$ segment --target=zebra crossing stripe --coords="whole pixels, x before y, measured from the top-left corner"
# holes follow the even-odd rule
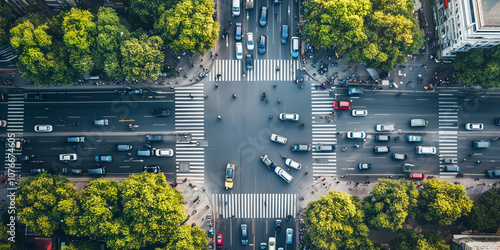
[[[289,215],[295,218],[297,210],[297,198],[296,194],[213,194],[212,197],[213,205],[216,214],[221,214],[223,218],[230,218],[234,216],[234,218],[284,218]]]
[[[242,79],[243,67],[245,67],[246,76],[248,81],[294,81],[296,77],[297,71],[302,67],[298,60],[267,59],[266,59],[264,60],[254,60],[254,68],[246,71],[246,66],[243,60],[214,60],[212,68],[208,74],[208,81],[241,81]],[[276,67],[280,67],[278,71],[276,71]],[[219,75],[220,73],[220,77],[216,77]]]

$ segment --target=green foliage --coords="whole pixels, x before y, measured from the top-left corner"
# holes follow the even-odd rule
[[[450,246],[446,245],[445,241],[441,236],[434,232],[426,232],[418,233],[412,229],[407,229],[405,230],[399,230],[397,234],[397,240],[390,245],[396,250],[449,250]]]
[[[45,236],[51,236],[56,230],[60,229],[67,230],[72,227],[71,223],[74,222],[73,218],[75,214],[79,212],[78,206],[76,204],[78,198],[78,194],[75,186],[69,182],[65,176],[45,174],[29,177],[25,180],[20,182],[18,190],[16,194],[18,219],[36,233]]]
[[[10,36],[9,31],[11,27],[13,19],[14,19],[11,8],[6,4],[4,2],[0,2],[0,46],[4,46],[9,44],[9,38]]]
[[[0,249],[16,249],[15,244],[7,239],[12,236],[6,232],[10,229],[3,223],[0,226]]]
[[[469,229],[476,230],[480,232],[492,233],[496,233],[500,228],[500,189],[495,187],[491,188],[493,189],[487,191],[482,194],[481,198],[475,201],[470,214],[466,217],[465,224]]]
[[[64,42],[68,48],[75,50],[79,53],[90,53],[90,48],[93,42],[93,37],[95,34],[95,23],[92,21],[93,17],[89,11],[72,8],[66,15],[63,20],[62,27],[64,31],[64,37],[63,35]]]
[[[466,53],[459,53],[454,61],[453,65],[457,71],[458,79],[461,82],[467,84],[472,84],[480,86],[485,89],[492,88],[496,88],[500,87],[500,46],[488,50],[482,49],[473,49]]]
[[[26,21],[12,28],[10,32],[12,36],[10,40],[11,45],[16,53],[21,54],[28,52],[31,49],[37,49],[41,51],[47,51],[49,46],[51,45],[51,38],[46,32],[48,26],[44,25],[35,28],[35,27],[30,21]]]
[[[371,10],[371,4],[369,0],[313,0],[305,4],[305,10],[306,16],[305,20],[302,24],[303,33],[310,44],[315,47],[330,48],[334,46],[341,52],[346,52],[353,46],[366,40],[367,38],[364,29],[364,20]]]
[[[353,200],[350,196],[345,193],[338,192],[331,190],[328,195],[322,197],[318,200],[310,202],[305,211],[304,221],[309,230],[306,235],[306,240],[313,249],[323,249],[327,250],[342,249],[374,249],[373,243],[368,237],[368,228],[363,222],[363,213],[360,203]]]
[[[197,226],[191,227],[187,225],[183,225],[177,229],[175,233],[167,244],[165,250],[174,250],[178,249],[191,250],[204,249],[208,244],[208,239],[205,235],[205,232]]]
[[[130,0],[130,11],[133,16],[136,17],[136,22],[138,22],[141,27],[146,30],[151,30],[156,21],[160,18],[163,13],[177,4],[180,0]]]
[[[26,22],[24,21],[28,21],[31,23],[36,27],[37,27],[44,24],[46,20],[39,14],[34,12],[30,12],[25,15],[15,20],[13,26],[16,26],[20,24]]]
[[[138,39],[132,38],[124,42],[121,48],[122,64],[123,73],[129,81],[138,80],[156,80],[161,71],[162,66],[164,59],[164,55],[161,50],[163,43],[162,39],[157,36],[148,37],[147,35],[143,35]]]
[[[155,29],[169,46],[174,50],[179,51],[183,50],[195,53],[201,53],[214,46],[217,38],[220,25],[211,18],[214,11],[213,0],[182,0],[173,8],[164,13],[155,25]]]
[[[422,224],[428,222],[440,226],[449,225],[457,219],[465,215],[470,212],[473,203],[466,194],[464,185],[457,185],[444,181],[440,181],[436,179],[429,179],[422,182],[424,188],[421,192],[418,202],[418,209],[417,220]]]
[[[364,199],[363,208],[368,226],[380,230],[391,230],[395,231],[402,228],[402,224],[408,216],[414,216],[417,203],[418,193],[413,182],[406,180],[401,180],[379,179],[379,183],[376,184],[368,196]]]

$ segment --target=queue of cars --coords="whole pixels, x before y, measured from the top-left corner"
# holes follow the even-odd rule
[[[241,224],[240,226],[241,240],[241,244],[245,246],[248,245],[248,238],[249,240],[248,232],[248,228],[247,224]],[[259,245],[259,249],[276,249],[276,237],[269,237],[267,242],[261,242]],[[285,235],[285,241],[287,245],[293,245],[293,228],[287,228]],[[281,231],[282,221],[278,219],[275,221],[274,228],[275,226],[274,232],[277,237]],[[216,238],[216,242],[217,248],[223,248],[223,234],[217,234]],[[277,249],[282,249],[281,247]]]

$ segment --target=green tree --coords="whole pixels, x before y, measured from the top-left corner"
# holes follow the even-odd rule
[[[464,53],[458,53],[453,64],[457,72],[459,82],[467,84],[474,84],[486,89],[491,88],[496,88],[500,87],[500,45],[492,49],[472,49],[471,51]]]
[[[9,38],[10,36],[9,31],[11,27],[14,17],[12,13],[12,9],[6,4],[4,2],[0,2],[0,46],[4,46],[9,44]]]
[[[121,48],[122,64],[123,73],[129,81],[138,80],[156,80],[161,71],[162,66],[164,59],[164,55],[161,50],[163,43],[162,39],[157,36],[148,37],[147,35],[143,35],[138,39],[134,38],[124,41],[124,42]]]
[[[328,194],[315,201],[309,203],[304,213],[304,221],[308,229],[306,236],[306,240],[313,249],[323,249],[327,250],[344,249],[374,249],[373,243],[368,237],[368,227],[363,223],[364,217],[363,212],[361,208],[361,204],[352,197],[344,193],[338,192],[331,190]]]
[[[418,233],[412,229],[407,229],[405,230],[399,230],[397,233],[397,238],[395,242],[392,242],[391,246],[396,250],[449,250],[450,246],[446,245],[445,241],[441,236],[434,232],[426,232]]]
[[[179,191],[170,187],[167,182],[164,175],[151,173],[144,173],[140,175],[130,175],[120,186],[120,191],[121,195],[120,204],[123,209],[122,216],[129,228],[132,239],[131,246],[138,247],[144,242],[148,244],[163,243],[167,243],[177,230],[179,230],[178,225],[186,219],[183,202],[183,198]]]
[[[94,42],[96,24],[92,21],[93,17],[89,11],[72,8],[65,16],[62,25],[64,32],[63,39],[69,53],[69,64],[75,69],[79,71],[80,75],[83,75],[83,73],[90,72],[94,65],[91,55],[91,49]]]
[[[69,182],[66,177],[59,175],[52,175],[45,173],[37,176],[31,176],[19,183],[19,188],[16,194],[17,207],[17,214],[20,221],[25,224],[36,233],[41,235],[48,236],[53,235],[56,230],[61,229],[66,231],[74,227],[74,217],[79,211],[77,204],[78,194],[75,186]]]
[[[418,202],[418,209],[417,220],[422,224],[427,222],[438,225],[438,226],[449,225],[454,221],[470,212],[473,203],[466,194],[464,185],[457,185],[444,181],[440,181],[436,179],[429,179],[422,182],[423,186]]]
[[[371,11],[371,4],[369,0],[356,0],[352,1],[346,0],[313,0],[305,3],[305,19],[301,26],[305,38],[312,46],[317,47],[329,48],[334,47],[340,52],[346,52],[357,44],[362,42],[367,39],[364,29],[364,20]]]
[[[6,249],[4,250],[11,249],[16,249],[14,243],[8,240],[9,237],[13,237],[9,234],[8,235],[9,228],[5,225],[7,224],[2,223],[0,226],[0,249]],[[7,217],[9,217],[8,215]]]
[[[496,233],[500,228],[500,207],[497,205],[500,204],[500,189],[495,187],[491,188],[493,189],[487,191],[482,194],[481,198],[475,201],[470,214],[466,217],[465,224],[469,229],[476,230],[480,232],[492,233]]]
[[[408,216],[414,217],[415,213],[415,209],[417,204],[418,192],[415,188],[415,185],[410,180],[401,180],[379,179],[379,183],[376,184],[368,196],[364,199],[363,208],[368,226],[376,229],[377,230],[390,230],[395,231],[402,228],[402,224]]]
[[[132,15],[137,19],[132,23],[138,23],[140,27],[146,30],[151,30],[154,26],[155,22],[159,19],[164,12],[169,9],[176,5],[180,0],[130,0],[130,11]]]
[[[176,230],[174,235],[169,240],[165,249],[170,250],[182,249],[189,250],[204,249],[208,244],[208,239],[206,236],[204,231],[197,226],[191,227],[187,225],[183,225]]]
[[[117,78],[121,78],[122,76],[121,71],[120,44],[129,37],[129,33],[125,26],[120,24],[120,20],[114,9],[110,8],[101,7],[97,15],[96,26],[97,34],[95,42],[95,48],[93,51],[93,57],[95,61],[95,66],[104,69],[109,76]]]
[[[25,15],[16,19],[13,25],[14,26],[16,26],[20,24],[26,22],[24,21],[28,21],[31,23],[36,27],[45,24],[46,21],[44,17],[43,17],[39,14],[34,12],[30,12]]]
[[[179,51],[185,50],[194,53],[201,53],[214,46],[217,38],[220,25],[211,18],[214,11],[213,1],[209,0],[182,0],[173,8],[164,13],[155,25],[155,29],[169,46],[174,50]]]

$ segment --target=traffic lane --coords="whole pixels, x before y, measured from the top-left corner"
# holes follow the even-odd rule
[[[236,218],[232,219],[226,219],[223,227],[224,229],[224,248],[239,249],[245,249],[255,244],[254,239],[255,241],[254,227],[254,223],[253,219],[243,219]],[[242,236],[241,225],[247,224],[247,237],[248,241],[247,245],[243,245],[241,239],[242,241]]]
[[[482,175],[484,174],[485,170],[497,168],[499,160],[498,157],[498,153],[500,150],[500,142],[492,139],[496,139],[499,135],[495,133],[476,132],[478,133],[459,133],[459,148],[458,164],[455,165],[464,166],[464,168],[459,171],[465,174]],[[490,148],[474,148],[474,141],[478,141],[481,140],[485,141],[490,140]],[[478,159],[481,163],[477,164]]]
[[[144,148],[145,138],[143,135],[130,135],[125,138],[120,136],[104,137],[97,135],[89,135],[85,137],[85,142],[80,144],[63,142],[68,137],[38,137],[30,138],[31,143],[23,147],[23,155],[35,155],[33,161],[23,162],[23,172],[29,172],[31,168],[42,167],[55,170],[64,167],[88,169],[97,166],[95,159],[95,155],[110,155],[114,158],[111,163],[102,163],[99,165],[108,166],[108,172],[113,173],[141,173],[143,165],[159,165],[164,172],[173,171],[175,167],[175,157],[158,157],[154,156],[148,157],[138,157],[136,153],[138,148]],[[59,161],[59,154],[77,153],[77,161],[64,163]],[[151,143],[153,147],[160,148],[175,148],[175,142],[171,140],[167,141],[160,142],[155,142]],[[118,144],[132,145],[132,150],[128,152],[117,152],[114,147]],[[35,161],[43,161],[45,164],[39,164]],[[134,158],[130,162],[129,158]],[[130,157],[127,153],[131,153]]]
[[[126,89],[126,87],[116,86],[116,88],[101,88],[97,87],[93,89],[74,89],[33,91],[30,89],[25,92],[29,94],[42,94],[42,101],[27,101],[25,102],[42,104],[46,105],[54,103],[65,102],[81,102],[110,101],[119,102],[142,101],[152,99],[154,94],[156,100],[165,100],[163,99],[171,100],[173,97],[173,91],[168,91],[167,89],[153,88],[146,88],[132,87],[132,89],[142,89],[142,94],[122,94]]]

